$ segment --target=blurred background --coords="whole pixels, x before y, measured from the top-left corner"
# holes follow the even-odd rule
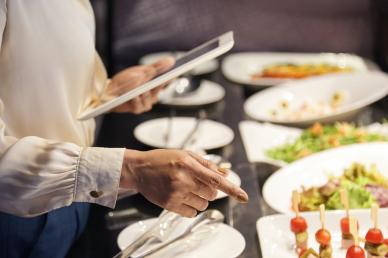
[[[388,1],[380,0],[319,0],[315,1],[301,0],[296,2],[292,0],[244,0],[240,1],[228,0],[207,1],[203,0],[190,1],[170,0],[133,0],[129,1],[123,0],[106,1],[102,0],[93,0],[98,27],[97,31],[97,45],[111,72],[137,63],[139,58],[149,53],[170,50],[187,50],[211,38],[229,30],[234,30],[236,38],[236,44],[233,51],[270,51],[293,52],[336,52],[353,53],[374,60],[383,67],[387,66],[388,26],[387,16],[388,8]]]

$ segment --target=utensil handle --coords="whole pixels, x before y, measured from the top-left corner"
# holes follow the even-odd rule
[[[195,123],[194,127],[190,133],[187,136],[182,143],[180,147],[180,149],[184,149],[188,144],[189,142],[197,131],[199,127],[199,126],[203,120],[205,120],[207,115],[205,110],[203,109],[201,109],[198,114],[198,116]]]
[[[126,258],[142,258],[148,256],[157,252],[174,243],[186,237],[192,233],[193,232],[187,232],[183,234],[174,238],[169,241],[165,242],[165,243],[148,250],[141,254],[137,256],[133,256],[127,257]],[[118,258],[125,258],[119,256]],[[117,257],[113,257],[115,258]]]
[[[134,242],[121,251],[112,258],[126,258],[130,257],[131,254],[138,249],[143,246],[146,242],[152,238],[152,236],[147,235],[143,235],[143,236],[134,241]]]

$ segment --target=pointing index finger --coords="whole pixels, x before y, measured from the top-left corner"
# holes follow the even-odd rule
[[[221,175],[205,167],[198,162],[194,159],[192,159],[192,163],[188,164],[191,171],[195,176],[198,179],[209,186],[217,189],[222,191],[228,195],[236,199],[240,202],[244,203],[248,202],[249,198],[246,192],[239,187],[235,185]]]

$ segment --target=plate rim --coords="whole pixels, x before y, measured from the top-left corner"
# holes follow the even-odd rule
[[[185,104],[184,102],[180,103],[173,103],[166,101],[164,101],[161,99],[158,100],[158,104],[160,104],[164,106],[179,107],[199,107],[213,104],[221,101],[225,98],[226,92],[225,88],[219,83],[209,80],[203,79],[201,83],[205,83],[213,86],[210,87],[218,88],[218,90],[220,90],[221,95],[217,98],[214,98],[214,100],[200,103],[194,104]]]
[[[160,121],[168,119],[168,117],[158,117],[160,118],[156,118],[145,121],[137,125],[133,131],[133,134],[136,139],[137,140],[142,143],[148,146],[156,148],[167,148],[164,146],[159,146],[152,144],[146,142],[141,139],[143,137],[139,137],[139,132],[142,128],[143,127],[147,125],[147,124],[154,123],[159,120]],[[233,142],[235,138],[235,134],[231,127],[223,123],[210,119],[203,120],[212,123],[217,124],[225,129],[226,132],[228,132],[229,138],[226,142],[228,143],[222,144],[215,145],[211,148],[204,148],[204,150],[211,150],[221,148],[228,145]],[[173,119],[177,119],[182,120],[187,119],[195,120],[196,118],[195,117],[185,116],[178,116],[173,118]],[[175,148],[169,147],[171,148],[169,149],[177,149]]]

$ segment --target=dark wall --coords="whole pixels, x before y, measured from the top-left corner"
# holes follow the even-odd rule
[[[99,7],[98,18],[103,17],[101,10],[110,10],[110,22],[105,22],[110,29],[109,40],[105,44],[111,51],[105,52],[112,70],[117,70],[129,65],[137,63],[138,59],[146,53],[167,50],[184,50],[189,49],[210,38],[229,30],[234,30],[236,37],[236,46],[233,51],[256,51],[349,52],[373,59],[380,57],[380,62],[384,61],[379,54],[382,50],[384,28],[381,16],[383,7],[388,1],[360,0],[249,0],[122,0],[93,0],[94,4]],[[105,4],[111,8],[102,8]]]

